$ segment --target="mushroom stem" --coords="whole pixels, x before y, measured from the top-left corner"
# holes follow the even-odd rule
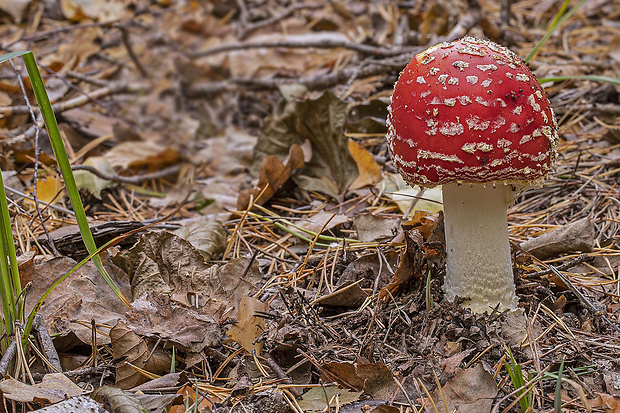
[[[513,276],[507,222],[507,209],[513,198],[512,186],[499,184],[496,188],[491,184],[447,184],[442,187],[443,195],[445,232],[446,236],[447,265],[444,289],[447,300],[453,300],[456,296],[471,298],[462,305],[480,313],[489,311],[499,303],[499,310],[515,309],[518,303]]]

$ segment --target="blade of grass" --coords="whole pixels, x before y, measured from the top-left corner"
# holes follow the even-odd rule
[[[93,255],[97,247],[91,232],[75,180],[72,172],[70,163],[60,134],[55,116],[35,60],[32,52],[26,52],[22,56],[28,72],[35,96],[42,114],[54,153],[64,179],[67,190],[71,199],[81,235],[87,249],[93,258],[93,262],[100,273],[108,285],[119,299],[127,306],[129,306],[129,302],[111,278],[103,266],[101,259],[98,255]]]
[[[21,294],[21,284],[19,276],[14,245],[10,218],[3,179],[0,179],[0,248],[0,268],[2,289],[1,294],[3,307],[5,330],[9,336],[12,332],[12,328],[13,322],[17,320],[16,301],[16,297]]]
[[[562,376],[563,374],[564,364],[565,360],[563,359],[562,359],[557,376],[556,386],[555,388],[554,411],[556,413],[561,413],[562,400],[561,393]]]
[[[567,14],[562,15],[567,7],[563,6],[551,25],[549,27],[545,34],[530,53],[525,59],[525,62],[529,64],[536,57],[540,50],[553,33],[584,4],[586,0],[582,0],[566,13]]]

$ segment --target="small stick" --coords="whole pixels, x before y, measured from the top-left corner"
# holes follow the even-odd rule
[[[150,180],[159,179],[177,172],[181,169],[181,165],[174,165],[156,172],[133,176],[133,177],[122,176],[115,174],[107,174],[89,165],[73,165],[71,169],[74,170],[82,170],[87,171],[103,179],[116,182],[137,185]]]
[[[34,318],[33,327],[33,331],[36,331],[40,343],[44,353],[46,357],[49,362],[58,372],[62,372],[62,367],[60,361],[59,356],[47,329],[44,322],[43,318],[41,314],[37,314]]]

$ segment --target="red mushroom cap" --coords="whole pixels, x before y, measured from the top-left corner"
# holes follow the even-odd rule
[[[558,137],[556,121],[548,100],[536,78],[516,54],[493,42],[467,37],[454,42],[437,45],[417,55],[402,72],[395,86],[388,117],[388,144],[391,155],[401,175],[408,183],[429,186],[454,182],[472,183],[537,181],[545,177],[555,160]]]

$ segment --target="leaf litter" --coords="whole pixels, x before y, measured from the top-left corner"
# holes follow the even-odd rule
[[[127,310],[88,263],[55,288],[40,310],[60,357],[65,379],[51,382],[52,373],[38,355],[10,368],[1,386],[5,403],[12,400],[31,410],[69,398],[80,404],[84,388],[109,411],[186,411],[186,406],[206,412],[377,411],[519,411],[515,390],[505,368],[509,348],[529,381],[538,409],[553,410],[557,373],[562,359],[568,367],[560,396],[564,411],[618,411],[619,286],[618,85],[576,79],[543,83],[558,116],[561,137],[558,164],[543,188],[526,192],[508,212],[521,314],[475,314],[443,299],[443,239],[437,191],[405,187],[389,159],[384,141],[386,109],[396,75],[417,51],[467,33],[507,44],[522,56],[527,55],[558,11],[555,2],[513,2],[509,21],[500,5],[456,0],[394,5],[350,1],[300,4],[276,1],[152,2],[62,0],[59,12],[44,1],[0,6],[11,18],[3,21],[3,47],[8,51],[31,48],[46,71],[46,83],[74,164],[95,168],[77,172],[90,218],[101,243],[167,214],[190,194],[173,219],[104,253],[109,272],[133,305]],[[20,255],[22,284],[29,283],[26,312],[48,287],[84,256],[64,192],[45,139],[40,140],[41,155],[34,153],[35,133],[9,65],[0,66],[2,170],[14,173],[5,183],[11,193],[11,222]],[[618,78],[618,2],[589,2],[545,44],[531,67],[539,78],[589,74]],[[45,222],[40,222],[26,188],[32,188],[35,156],[39,156],[37,192]],[[54,257],[49,240],[58,244],[62,257]]]

